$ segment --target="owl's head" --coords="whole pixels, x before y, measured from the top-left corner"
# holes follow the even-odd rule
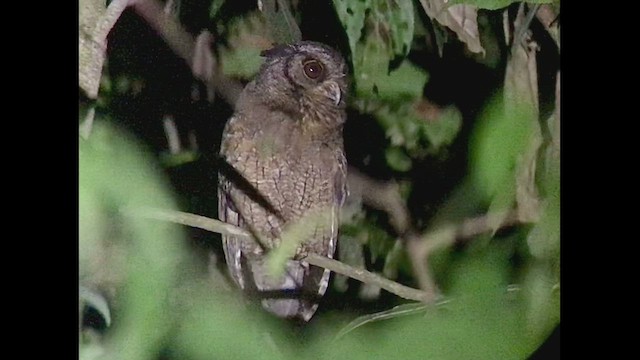
[[[291,111],[305,114],[309,112],[330,113],[341,111],[346,107],[345,96],[347,92],[347,67],[342,55],[330,47],[320,43],[308,41],[301,41],[293,44],[282,45],[263,51],[262,54],[266,59],[255,81],[258,88],[266,92],[265,96],[271,103]]]

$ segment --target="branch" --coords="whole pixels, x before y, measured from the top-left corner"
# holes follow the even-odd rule
[[[222,234],[242,237],[248,239],[252,239],[251,234],[243,229],[221,221],[206,217],[189,213],[177,211],[145,207],[139,207],[133,208],[128,207],[120,209],[122,213],[129,216],[133,216],[146,219],[166,221],[179,224],[202,229],[208,231]]]
[[[438,295],[438,289],[431,275],[430,270],[425,261],[426,257],[421,256],[422,252],[415,251],[411,251],[411,246],[420,242],[415,240],[417,235],[411,226],[410,213],[400,194],[398,185],[394,182],[382,182],[372,179],[361,173],[352,167],[349,167],[348,174],[348,182],[350,193],[349,197],[361,197],[364,203],[376,209],[384,211],[388,214],[390,223],[398,235],[401,243],[407,244],[415,276],[424,294],[424,298],[434,302]]]
[[[552,6],[548,4],[542,4],[538,9],[536,13],[536,17],[547,31],[556,44],[559,51],[560,47],[560,43],[559,24],[557,21],[559,15],[555,13],[555,12]]]
[[[362,201],[373,208],[384,211],[388,214],[390,223],[399,235],[406,233],[410,226],[410,216],[409,211],[401,197],[398,185],[394,182],[383,182],[375,180],[365,175],[353,167],[348,167],[348,180],[349,196],[362,198]]]
[[[80,17],[79,40],[79,85],[90,99],[96,99],[98,93],[102,70],[106,54],[107,40],[107,36],[117,21],[124,10],[133,0],[113,0],[105,10],[104,2],[87,0],[81,2],[79,15]]]
[[[137,0],[113,0],[109,5],[106,10],[106,11],[98,23],[94,31],[94,40],[102,44],[106,45],[106,40],[107,36],[119,18],[122,13],[128,6],[137,2]]]
[[[429,257],[434,251],[445,247],[454,245],[456,241],[468,241],[482,234],[494,232],[495,230],[492,214],[484,214],[482,216],[466,219],[460,223],[451,223],[440,226],[422,235],[416,235],[411,237],[407,245],[409,254],[413,264],[418,281],[425,292],[435,294],[437,290],[432,280],[425,271],[428,270],[426,262]],[[538,217],[537,214],[530,218],[522,218],[517,210],[513,210],[505,215],[504,219],[501,223],[501,227],[503,228],[526,223],[536,222]]]
[[[213,219],[198,215],[177,211],[146,207],[144,208],[122,208],[121,212],[129,216],[133,216],[148,219],[166,221],[193,227],[226,235],[230,235],[242,237],[246,239],[253,239],[250,233],[239,227]],[[406,299],[427,302],[435,301],[436,299],[422,291],[408,287],[375,274],[363,269],[354,268],[339,261],[318,255],[314,254],[309,254],[304,260],[313,265],[319,266],[363,282],[376,285]]]
[[[241,83],[224,75],[217,69],[211,73],[209,78],[202,76],[203,72],[194,67],[194,58],[196,46],[196,42],[193,36],[186,31],[176,19],[165,14],[161,3],[155,0],[138,0],[132,7],[166,42],[176,55],[184,60],[191,69],[195,77],[204,82],[219,93],[225,101],[233,107],[243,87]]]
[[[336,273],[347,276],[368,284],[373,284],[399,296],[406,299],[419,301],[429,303],[435,299],[427,293],[423,291],[405,286],[401,284],[382,277],[376,274],[363,269],[353,267],[339,261],[312,253],[302,259],[310,264],[328,269]]]

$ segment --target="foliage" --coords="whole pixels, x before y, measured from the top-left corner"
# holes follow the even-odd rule
[[[98,80],[82,69],[100,63],[97,47],[88,45],[90,28],[81,28],[81,86],[89,98],[94,85],[101,84],[96,110],[100,121],[81,115],[82,129],[91,129],[89,138],[79,140],[79,275],[81,306],[92,308],[104,318],[106,330],[81,329],[80,358],[173,359],[244,358],[248,359],[339,358],[359,359],[386,358],[526,358],[560,321],[560,225],[559,90],[542,86],[544,74],[537,73],[541,50],[538,39],[547,35],[529,30],[533,5],[552,4],[557,10],[558,0],[419,0],[335,0],[329,5],[334,22],[325,23],[345,38],[342,50],[351,68],[350,123],[380,132],[380,139],[345,138],[346,144],[364,141],[362,158],[349,163],[393,181],[412,218],[404,229],[393,222],[390,212],[355,198],[341,226],[338,256],[341,261],[413,286],[420,281],[406,235],[424,234],[484,213],[490,232],[461,239],[461,246],[442,246],[427,253],[426,262],[443,296],[434,304],[409,303],[341,276],[333,276],[333,296],[303,329],[272,317],[257,306],[244,302],[215,268],[203,269],[190,245],[192,234],[162,221],[146,220],[126,215],[126,209],[148,207],[196,211],[194,203],[215,201],[202,195],[202,188],[215,187],[215,178],[197,181],[182,171],[205,161],[214,146],[190,149],[188,158],[170,166],[165,162],[166,150],[148,147],[149,138],[114,123],[141,123],[143,119],[118,110],[152,95],[146,75],[111,68],[111,57]],[[213,50],[219,71],[229,79],[249,81],[262,63],[260,52],[274,44],[308,37],[310,1],[262,0],[246,8],[225,0],[205,0],[204,27],[214,32]],[[486,69],[502,79],[500,85],[487,89],[478,105],[466,106],[464,101],[434,101],[428,89],[442,76],[432,64],[462,59],[485,68],[483,56],[496,60]],[[271,254],[272,271],[278,272],[309,227],[304,222],[290,227],[282,246]],[[448,84],[456,94],[483,80],[467,76],[463,82]],[[165,6],[187,14],[196,4],[169,0]],[[107,12],[100,7],[94,16],[83,1],[81,25]],[[187,101],[191,108],[202,105],[195,82]],[[131,44],[118,55],[131,63],[138,44]],[[429,180],[444,176],[448,186],[431,190]],[[514,212],[519,220],[510,232],[500,232]],[[222,101],[216,98],[206,122],[218,116]],[[171,115],[181,114],[159,100],[154,106]],[[182,193],[179,186],[193,182],[198,192]],[[462,158],[462,171],[451,171],[453,160]],[[213,136],[196,128],[198,139]]]

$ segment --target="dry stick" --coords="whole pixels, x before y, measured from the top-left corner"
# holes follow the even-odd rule
[[[403,298],[417,301],[428,302],[432,301],[432,296],[426,292],[411,288],[385,278],[361,268],[356,268],[336,260],[312,253],[302,259],[310,264],[328,269],[339,274],[342,274],[368,284],[374,284],[382,288]]]
[[[412,264],[414,274],[419,284],[425,295],[425,302],[433,302],[437,300],[438,296],[438,289],[426,261],[427,257],[420,254],[427,255],[416,244],[420,243],[419,236],[411,227],[410,214],[408,209],[400,194],[399,188],[397,184],[393,182],[382,182],[374,180],[362,174],[353,168],[349,168],[348,174],[349,186],[351,193],[355,196],[361,196],[364,202],[373,207],[379,210],[385,211],[389,217],[389,221],[398,235],[402,243],[406,244]]]
[[[161,209],[148,207],[126,207],[121,209],[121,212],[126,215],[148,219],[166,221],[179,224],[202,229],[208,231],[228,235],[243,237],[249,239],[253,238],[249,232],[241,228],[218,220],[190,213],[178,211]]]
[[[354,196],[361,197],[364,203],[376,209],[384,211],[388,214],[390,223],[396,232],[400,235],[404,234],[410,227],[410,214],[400,194],[398,185],[393,182],[385,182],[377,181],[363,174],[353,167],[348,167],[348,184],[350,196]]]
[[[79,86],[90,99],[96,99],[98,94],[103,65],[106,58],[107,36],[122,13],[132,0],[113,0],[106,9],[102,8],[98,2],[85,2],[80,14],[82,15],[79,37],[79,56],[80,60],[79,67]],[[82,125],[80,127],[80,135],[86,140],[90,135],[95,115],[95,104],[89,110]]]
[[[350,196],[360,196],[365,203],[379,210],[385,211],[389,217],[389,221],[398,235],[403,244],[407,244],[412,265],[417,281],[424,293],[424,302],[434,302],[438,296],[438,289],[432,276],[429,268],[426,262],[426,256],[419,256],[424,252],[413,244],[419,243],[418,236],[411,227],[410,214],[408,209],[400,194],[399,188],[397,184],[393,182],[382,182],[371,179],[353,168],[350,167],[348,173],[349,188],[351,193]]]
[[[222,234],[243,237],[247,239],[253,239],[250,233],[239,227],[217,220],[185,212],[145,207],[143,208],[123,208],[121,211],[126,215],[134,216],[147,219],[166,221],[199,228],[205,230]],[[333,259],[314,254],[309,254],[304,260],[313,265],[319,266],[366,283],[374,284],[389,291],[401,297],[412,300],[427,302],[432,300],[430,295],[422,291],[408,287],[375,274],[363,269],[358,269],[345,264]]]

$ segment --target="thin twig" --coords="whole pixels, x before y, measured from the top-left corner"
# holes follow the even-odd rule
[[[95,115],[95,106],[91,106],[88,110],[84,120],[80,126],[79,132],[82,139],[87,140],[89,137],[91,133],[94,121]]]
[[[145,207],[143,208],[124,208],[121,210],[124,214],[147,219],[166,221],[188,226],[226,235],[240,236],[248,239],[252,239],[251,234],[243,229],[221,221],[198,215],[184,212],[146,207]]]
[[[349,167],[348,172],[348,186],[351,197],[361,197],[363,202],[373,208],[384,211],[388,214],[390,223],[393,227],[397,234],[402,235],[410,228],[410,216],[409,211],[400,194],[399,186],[394,182],[383,182],[375,180],[363,174],[353,167]]]
[[[527,13],[526,17],[520,24],[516,18],[515,26],[515,30],[514,41],[512,45],[512,52],[515,52],[514,49],[524,43],[524,39],[527,37],[527,33],[532,20],[536,13],[540,5],[541,4],[534,4],[532,9]],[[519,5],[518,13],[520,16],[520,13],[524,14],[525,3],[524,2]]]
[[[429,273],[428,260],[430,255],[435,251],[442,248],[454,245],[457,241],[468,241],[479,235],[495,231],[491,214],[485,214],[478,217],[465,219],[460,223],[451,223],[442,225],[421,235],[413,235],[409,237],[407,244],[408,252],[416,277],[421,289],[430,294],[431,298],[437,297],[438,290],[436,285]],[[539,216],[537,213],[530,218],[520,218],[517,209],[506,214],[500,226],[504,228],[520,224],[535,222]]]
[[[414,300],[428,303],[435,299],[424,291],[408,287],[401,284],[382,277],[376,274],[360,268],[356,268],[336,260],[312,253],[302,259],[310,264],[328,269],[332,271],[355,279],[368,284],[374,284],[405,299]]]
[[[479,235],[490,233],[496,230],[493,226],[491,214],[485,214],[481,216],[466,219],[460,223],[453,223],[441,226],[420,236],[419,241],[423,245],[424,249],[420,250],[423,256],[428,256],[434,250],[453,245],[457,241],[468,241]],[[521,218],[517,209],[507,213],[501,223],[501,228],[505,228],[516,225],[536,222],[539,216],[537,213],[530,218]]]
[[[126,208],[122,209],[123,214],[149,219],[167,221],[222,234],[244,237],[246,239],[253,239],[250,233],[239,227],[213,219],[198,215],[177,211],[145,207],[146,208]],[[417,301],[430,302],[434,299],[424,292],[419,290],[408,287],[375,274],[363,269],[357,269],[336,260],[314,254],[309,254],[304,260],[313,265],[319,266],[366,283],[376,285],[404,298]]]
[[[181,150],[181,145],[178,131],[172,116],[166,115],[163,119],[163,126],[167,140],[168,145],[170,154],[178,154]]]

